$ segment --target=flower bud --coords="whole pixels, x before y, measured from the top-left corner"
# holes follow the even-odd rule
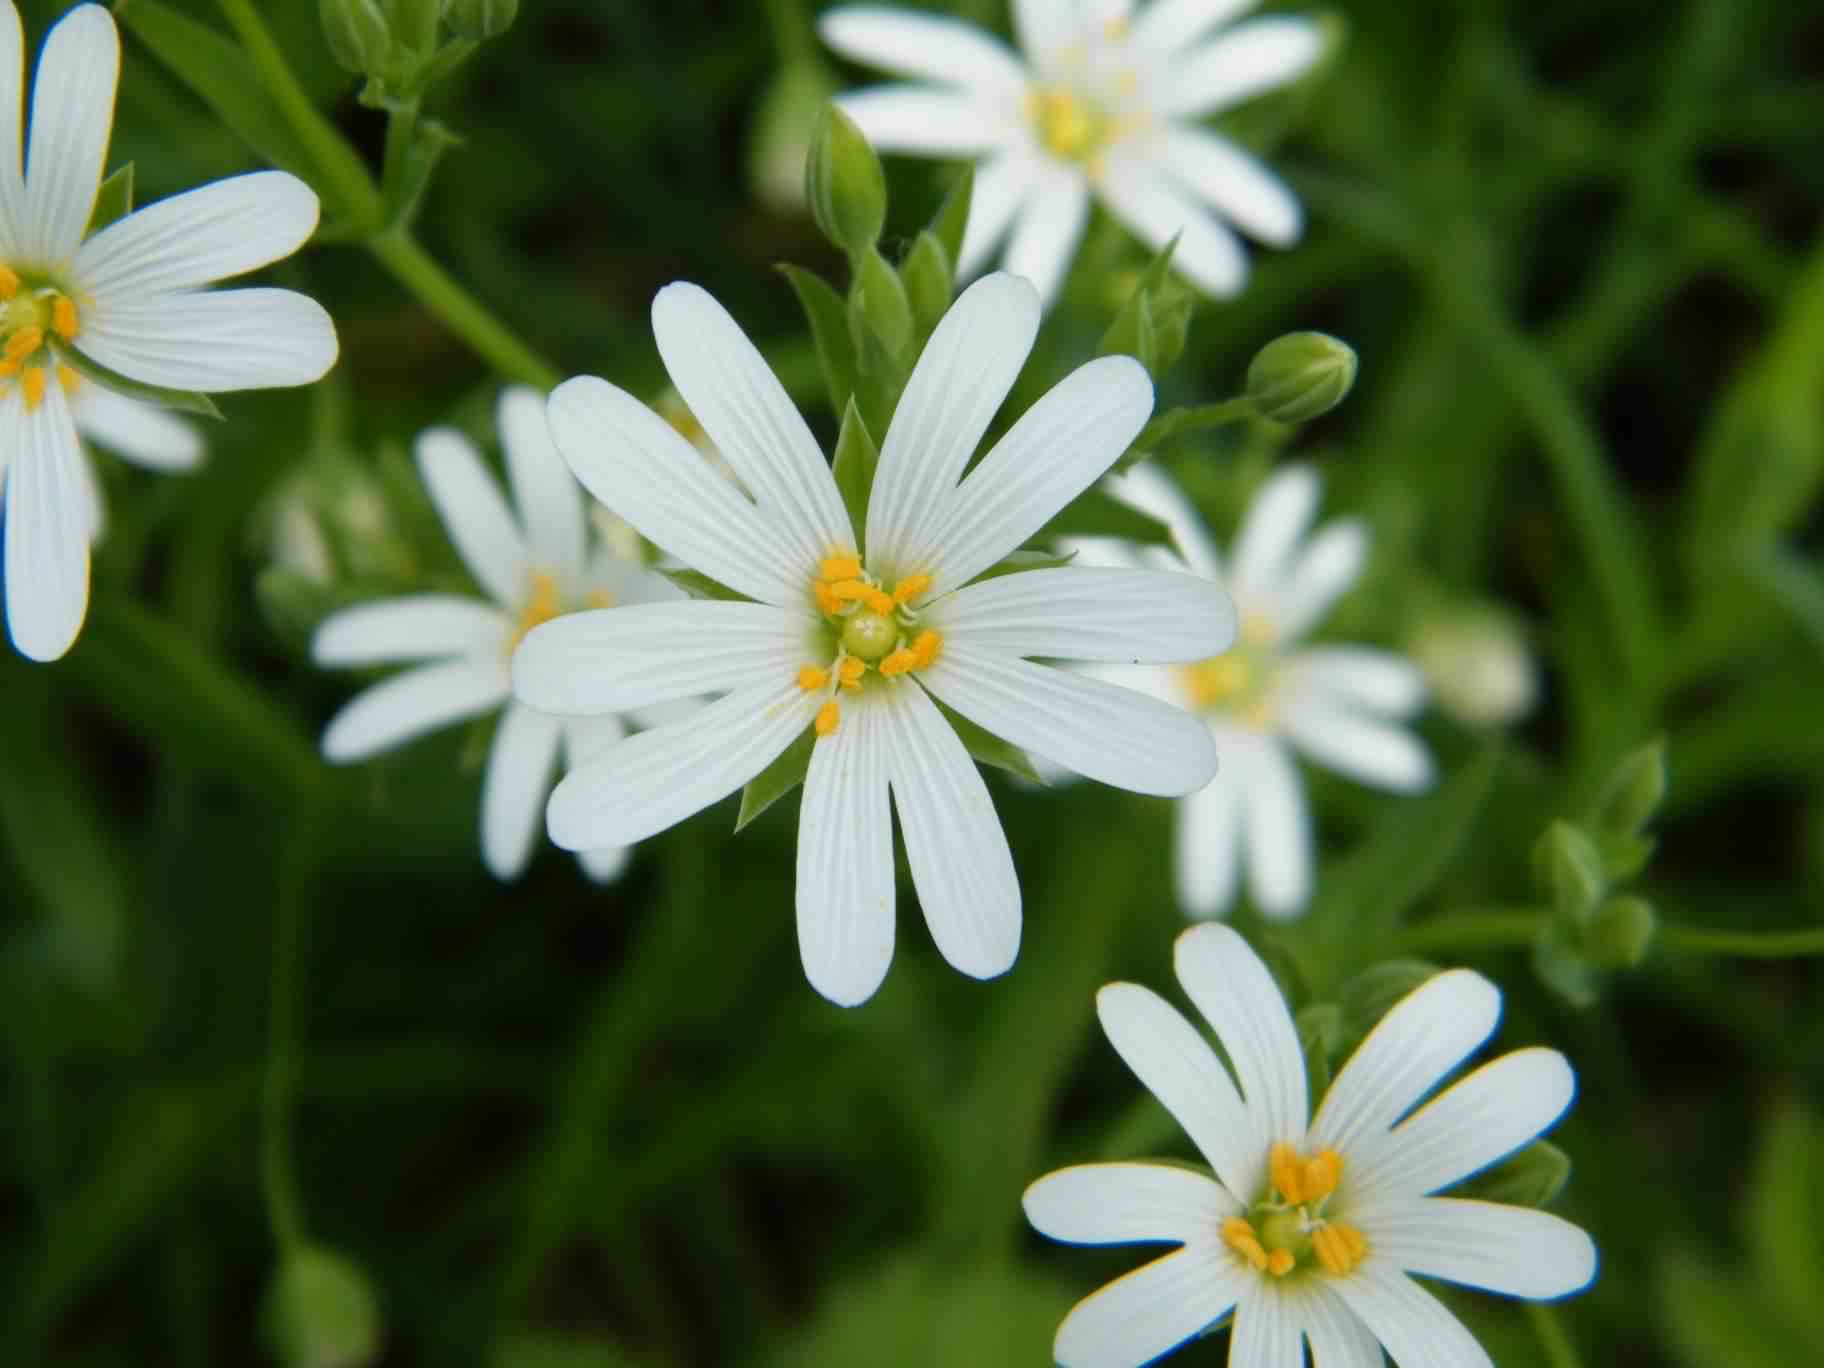
[[[1628,895],[1613,899],[1601,909],[1586,939],[1583,953],[1592,962],[1607,968],[1627,969],[1638,966],[1649,952],[1657,934],[1657,916],[1650,903],[1639,897]]]
[[[819,228],[832,243],[855,257],[877,244],[885,221],[887,195],[884,171],[877,155],[854,121],[833,104],[825,105],[814,125],[806,165],[806,196]]]
[[[1659,738],[1631,753],[1618,765],[1609,778],[1599,810],[1598,823],[1607,834],[1630,837],[1639,835],[1658,810],[1667,790],[1666,748],[1664,738]]]
[[[448,0],[446,18],[451,31],[458,37],[476,40],[486,40],[499,37],[511,27],[517,16],[518,0]]]
[[[1606,891],[1606,877],[1602,859],[1597,846],[1585,832],[1568,822],[1556,819],[1543,835],[1535,852],[1536,874],[1551,897],[1561,926],[1581,930],[1587,928]]]
[[[1358,361],[1352,347],[1321,332],[1287,334],[1271,342],[1256,355],[1248,371],[1246,393],[1261,417],[1287,425],[1309,422],[1336,407],[1349,392],[1357,375]]]
[[[392,37],[398,45],[421,60],[427,60],[435,52],[438,45],[439,28],[443,15],[444,0],[385,0]]]
[[[390,26],[379,0],[320,0],[320,17],[326,40],[337,63],[355,75],[370,76],[383,72],[391,59],[392,42]]]
[[[1519,629],[1505,614],[1480,608],[1440,614],[1421,623],[1410,641],[1410,651],[1427,676],[1429,686],[1440,707],[1460,723],[1478,729],[1495,729],[1521,721],[1537,703],[1539,689],[1538,666]]]
[[[331,1251],[303,1246],[286,1254],[267,1295],[264,1311],[265,1330],[275,1353],[288,1368],[361,1368],[377,1359],[381,1345],[381,1324],[378,1303],[363,1275],[348,1261]]]

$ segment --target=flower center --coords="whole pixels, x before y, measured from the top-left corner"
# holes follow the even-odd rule
[[[1026,96],[1027,116],[1046,151],[1063,160],[1089,162],[1101,154],[1112,135],[1114,122],[1098,103],[1067,87],[1037,87]]]
[[[548,572],[539,571],[532,574],[532,589],[506,647],[509,657],[527,634],[537,627],[566,613],[556,577]],[[591,609],[613,607],[613,597],[605,590],[595,589],[586,594],[581,607]]]
[[[72,298],[51,283],[28,281],[10,266],[0,262],[0,383],[17,377],[28,411],[36,409],[43,399],[53,361],[48,344],[51,334],[72,342],[81,330],[78,310]],[[56,365],[57,374],[67,390],[73,391],[79,377],[68,366]]]
[[[831,638],[833,658],[827,666],[808,664],[799,669],[796,682],[803,691],[826,693],[813,726],[819,738],[834,734],[840,724],[839,691],[860,693],[870,668],[886,680],[931,666],[941,649],[941,635],[921,625],[917,601],[931,589],[932,577],[919,573],[898,580],[889,592],[882,580],[868,573],[859,557],[840,551],[819,561],[811,580],[812,595]]]
[[[1258,1271],[1280,1279],[1309,1264],[1313,1256],[1324,1273],[1341,1277],[1356,1269],[1369,1252],[1366,1239],[1355,1227],[1327,1217],[1327,1209],[1340,1183],[1344,1160],[1335,1150],[1327,1149],[1307,1160],[1292,1144],[1276,1143],[1269,1153],[1269,1190],[1247,1213],[1224,1221],[1221,1231],[1224,1242]]]
[[[1220,712],[1240,719],[1257,730],[1264,730],[1273,722],[1273,692],[1277,671],[1277,652],[1273,649],[1274,629],[1264,618],[1252,617],[1244,621],[1236,647],[1223,655],[1177,669],[1180,683],[1192,707],[1201,712]]]

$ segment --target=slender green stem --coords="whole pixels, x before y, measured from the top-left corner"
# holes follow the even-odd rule
[[[413,239],[401,232],[386,232],[369,239],[368,248],[434,314],[500,372],[510,378],[541,389],[552,389],[561,377],[460,286]]]
[[[1667,948],[1683,952],[1758,959],[1779,959],[1818,955],[1824,955],[1824,927],[1785,932],[1737,932],[1662,925],[1657,938]]]
[[[1556,1305],[1548,1303],[1531,1302],[1526,1304],[1527,1313],[1541,1344],[1550,1368],[1581,1368],[1581,1359],[1563,1324]]]
[[[290,1144],[290,1112],[298,1070],[297,1060],[306,954],[306,931],[317,846],[319,818],[314,806],[307,804],[296,810],[281,858],[279,882],[273,905],[268,1043],[262,1098],[260,1166],[262,1192],[274,1238],[283,1251],[303,1243],[305,1228]]]
[[[387,228],[395,228],[404,221],[409,175],[409,162],[419,114],[419,101],[414,99],[389,105],[382,182],[383,215]]]
[[[1150,452],[1166,441],[1187,433],[1206,430],[1247,421],[1257,415],[1253,402],[1244,396],[1206,405],[1175,409],[1159,415],[1148,423],[1134,443],[1135,450]]]
[[[1549,919],[1546,911],[1519,909],[1493,909],[1451,916],[1405,928],[1396,941],[1397,950],[1404,954],[1424,954],[1442,950],[1465,951],[1523,948],[1530,945]],[[1824,954],[1824,926],[1783,932],[1718,930],[1661,924],[1655,937],[1662,948],[1687,953],[1758,959],[1780,959]]]

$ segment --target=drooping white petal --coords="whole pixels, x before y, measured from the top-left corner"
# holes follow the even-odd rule
[[[579,590],[585,567],[586,530],[583,494],[550,437],[544,396],[529,387],[517,386],[504,389],[497,404],[497,425],[506,461],[507,471],[525,534],[531,568],[556,575],[567,592]]]
[[[1323,619],[1337,600],[1355,584],[1365,567],[1368,551],[1368,538],[1365,526],[1357,519],[1341,519],[1322,528],[1287,568],[1285,578],[1271,590],[1269,614],[1281,641],[1299,637]]]
[[[1055,75],[1063,66],[1067,51],[1087,37],[1077,0],[1012,0],[1013,27],[1021,50],[1032,66],[1045,76]]]
[[[1390,1265],[1371,1261],[1345,1277],[1330,1281],[1336,1292],[1381,1343],[1398,1368],[1495,1368],[1485,1349],[1440,1301]]]
[[[21,255],[23,247],[24,200],[22,168],[23,114],[26,83],[23,27],[15,4],[8,4],[0,14],[0,84],[9,94],[0,100],[0,251],[7,259]]]
[[[1196,118],[1223,110],[1297,79],[1317,61],[1323,51],[1322,30],[1313,20],[1290,16],[1272,16],[1241,23],[1201,46],[1185,52],[1168,67],[1151,91],[1153,113],[1161,117]]]
[[[923,683],[947,705],[990,732],[1090,778],[1135,792],[1171,797],[1194,792],[1206,785],[1216,772],[1217,755],[1206,724],[1180,708],[1088,676],[1005,656],[976,646],[947,642],[935,665],[919,674]]]
[[[1029,1185],[1021,1202],[1032,1227],[1054,1240],[1091,1245],[1163,1242],[1188,1243],[1211,1237],[1224,1220],[1239,1213],[1243,1205],[1214,1180],[1188,1169],[1165,1164],[1140,1162],[1079,1165],[1054,1172]]]
[[[1042,161],[1029,150],[1011,148],[987,160],[977,167],[972,190],[970,210],[957,266],[958,277],[965,280],[981,270],[1005,238],[1015,216],[1028,197],[1041,172]]]
[[[1185,562],[1194,573],[1219,583],[1224,579],[1222,558],[1201,516],[1173,481],[1150,462],[1142,462],[1127,471],[1107,478],[1104,485],[1111,495],[1163,523],[1171,532],[1173,541]]]
[[[1203,660],[1229,648],[1235,639],[1235,611],[1229,596],[1208,580],[1182,573],[1069,566],[1009,574],[971,584],[935,604],[928,617],[949,642],[1007,655],[1108,662],[1185,662]]]
[[[1054,1358],[1065,1368],[1140,1368],[1209,1328],[1226,1315],[1248,1288],[1249,1279],[1223,1245],[1213,1242],[1186,1247],[1162,1257],[1109,1284],[1076,1305],[1061,1324],[1054,1343]]]
[[[1408,717],[1422,708],[1426,694],[1425,676],[1416,664],[1392,652],[1362,646],[1324,645],[1300,649],[1284,658],[1281,667],[1293,691],[1315,690],[1337,701],[1394,717]]]
[[[782,606],[809,606],[812,564],[804,562],[783,535],[676,431],[638,400],[597,377],[582,377],[565,382],[553,393],[547,406],[551,435],[577,478],[594,496],[661,548],[689,566],[751,597]]]
[[[1204,924],[1180,933],[1174,948],[1174,969],[1189,998],[1208,1021],[1227,1052],[1250,1110],[1261,1117],[1268,1144],[1282,1141],[1297,1144],[1304,1135],[1308,1113],[1307,1075],[1298,1035],[1284,998],[1263,962],[1236,931],[1222,924]],[[1264,1147],[1257,1147],[1264,1162]]]
[[[1231,297],[1241,289],[1247,274],[1246,256],[1233,232],[1182,190],[1146,156],[1119,149],[1109,157],[1097,188],[1108,210],[1156,252],[1177,238],[1171,266],[1207,294],[1217,298]]]
[[[309,239],[319,221],[318,197],[304,182],[286,172],[266,171],[230,177],[136,210],[85,241],[76,259],[75,274],[82,287],[96,297],[115,298],[191,289],[237,276],[293,254]]]
[[[1363,1041],[1332,1083],[1312,1127],[1312,1143],[1349,1154],[1357,1144],[1392,1126],[1491,1035],[1500,1016],[1500,993],[1491,982],[1472,971],[1458,969],[1436,975],[1397,1003]]]
[[[1553,1299],[1579,1292],[1593,1281],[1597,1270],[1597,1250],[1588,1233],[1551,1213],[1503,1204],[1447,1198],[1428,1198],[1394,1203],[1352,1215],[1367,1238],[1374,1257],[1406,1272],[1504,1295],[1528,1299]]]
[[[1305,1278],[1295,1287],[1277,1289],[1289,1298],[1308,1342],[1313,1368],[1384,1368],[1385,1360],[1379,1343],[1373,1333],[1321,1279]]]
[[[577,769],[602,755],[627,735],[627,728],[618,714],[606,714],[598,717],[562,719],[563,760],[566,771]],[[614,846],[576,852],[577,859],[586,876],[595,884],[606,884],[619,878],[631,861],[631,848]]]
[[[1005,835],[983,780],[956,733],[916,683],[904,680],[882,710],[888,722],[891,788],[915,888],[932,938],[946,961],[965,974],[986,980],[1008,971],[1017,957],[1021,920],[1020,890]]]
[[[800,690],[794,681],[765,681],[735,691],[682,721],[632,736],[567,776],[553,792],[547,814],[550,837],[559,846],[573,851],[632,845],[713,804],[748,782],[776,758],[811,722],[819,698]]]
[[[1272,1289],[1256,1286],[1236,1309],[1228,1358],[1229,1368],[1303,1368],[1303,1348],[1301,1328],[1293,1316],[1291,1300]]]
[[[312,660],[320,666],[367,666],[447,656],[487,656],[504,660],[506,645],[514,624],[496,606],[481,601],[452,595],[423,594],[358,604],[335,612],[318,626],[311,643]]]
[[[559,749],[560,727],[558,719],[515,702],[507,704],[492,743],[483,781],[481,831],[484,863],[497,879],[508,880],[518,877],[531,857]]]
[[[818,34],[829,47],[853,61],[895,73],[973,89],[1017,100],[1027,77],[1016,55],[994,36],[973,25],[951,18],[874,5],[848,5],[826,12],[818,22]]]
[[[1267,1149],[1272,1140],[1263,1110],[1246,1105],[1210,1045],[1182,1014],[1151,990],[1135,984],[1116,983],[1105,986],[1097,995],[1097,1014],[1109,1041],[1136,1077],[1175,1118],[1230,1194],[1255,1194],[1264,1179]]]
[[[83,484],[85,460],[62,387],[54,383],[45,388],[43,400],[29,413],[17,392],[0,401],[5,480],[4,574],[8,630],[19,653],[43,663],[61,658],[73,645],[85,618],[89,595],[90,539],[94,516]]]
[[[583,716],[625,711],[675,699],[758,684],[780,684],[794,681],[799,667],[810,662],[806,648],[811,622],[808,616],[758,603],[688,600],[572,613],[530,631],[514,653],[513,673],[517,697],[546,712]]]
[[[479,585],[502,607],[517,614],[531,593],[531,574],[525,537],[494,478],[485,467],[480,453],[466,436],[451,428],[435,428],[422,433],[416,445],[416,459],[422,481],[454,546]]]
[[[99,544],[105,532],[106,524],[105,498],[96,465],[91,453],[83,449],[79,466],[83,524],[86,528],[91,547]]]
[[[1032,288],[1015,276],[997,273],[972,284],[951,306],[929,339],[897,406],[884,441],[869,501],[866,532],[867,556],[877,571],[908,575],[922,568],[910,563],[910,553],[921,545],[920,532],[955,486],[1020,372],[1037,336],[1041,310]]]
[[[1017,216],[1003,261],[1004,269],[1031,282],[1041,299],[1049,303],[1058,295],[1088,220],[1090,204],[1089,184],[1079,167],[1054,162],[1040,171]]]
[[[1228,753],[1246,752],[1240,761],[1250,785],[1244,797],[1244,848],[1250,893],[1261,914],[1271,920],[1288,920],[1301,914],[1312,893],[1313,871],[1311,819],[1297,767],[1283,744],[1273,736],[1234,730]]]
[[[855,547],[855,531],[820,446],[769,365],[735,321],[711,295],[693,284],[678,282],[661,289],[652,306],[653,330],[662,359],[677,390],[712,441],[772,522],[781,527],[799,556],[807,581],[818,559]]]
[[[72,415],[80,434],[133,464],[157,471],[176,472],[192,470],[201,463],[205,448],[200,434],[194,426],[163,408],[129,397],[96,383],[80,383],[71,398]]]
[[[65,267],[74,259],[88,224],[103,175],[112,122],[119,66],[119,41],[110,12],[97,5],[82,5],[68,12],[52,29],[43,46],[34,78],[21,241],[22,253],[47,267]]]
[[[508,680],[504,663],[458,660],[425,666],[390,678],[361,692],[338,712],[324,732],[322,747],[325,759],[337,764],[361,761],[448,725],[489,711],[508,698]]]
[[[1176,815],[1175,848],[1176,885],[1180,901],[1188,916],[1203,919],[1222,916],[1233,902],[1240,869],[1241,806],[1247,785],[1244,754],[1225,750],[1218,736],[1218,774],[1207,787],[1180,800]]]
[[[1153,0],[1141,10],[1133,22],[1130,41],[1133,47],[1155,58],[1171,56],[1199,40],[1214,29],[1257,4],[1259,0]]]
[[[1575,1095],[1575,1078],[1567,1061],[1556,1051],[1533,1047],[1504,1055],[1463,1078],[1392,1130],[1375,1131],[1361,1137],[1349,1155],[1351,1189],[1365,1203],[1434,1194],[1495,1163],[1550,1129],[1569,1107]]]
[[[1321,491],[1319,476],[1309,464],[1297,463],[1283,467],[1262,485],[1249,508],[1236,540],[1231,563],[1234,592],[1245,613],[1266,611],[1278,606],[1273,596],[1285,578],[1295,550],[1315,516]]]
[[[887,700],[857,700],[844,707],[838,732],[815,743],[804,784],[796,862],[796,907],[799,944],[806,976],[814,989],[840,1006],[855,1006],[871,997],[884,979],[893,954],[895,929],[895,876],[889,794]]]
[[[1282,181],[1258,159],[1224,138],[1188,124],[1171,124],[1150,147],[1159,164],[1188,191],[1246,233],[1273,246],[1288,247],[1295,243],[1302,233],[1303,215],[1299,202]]]
[[[964,584],[1014,550],[1100,477],[1127,449],[1152,412],[1153,389],[1145,369],[1130,357],[1108,356],[1085,364],[1037,401],[941,505],[941,512],[927,524],[934,539],[926,548],[934,595],[941,595]]]
[[[100,299],[83,315],[80,349],[102,365],[141,383],[168,388],[218,392],[305,385],[321,379],[335,363],[339,349],[333,323],[320,305],[303,295],[280,289],[246,288]]]
[[[1435,774],[1429,752],[1410,732],[1321,697],[1294,697],[1279,706],[1279,720],[1284,733],[1313,762],[1368,785],[1399,793],[1415,793],[1430,787]]]
[[[632,852],[628,847],[610,847],[576,852],[577,859],[585,874],[592,882],[599,885],[613,882],[622,875],[630,863]]]

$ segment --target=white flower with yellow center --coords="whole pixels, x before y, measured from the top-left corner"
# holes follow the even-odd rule
[[[1028,1188],[1023,1202],[1031,1225],[1052,1238],[1078,1244],[1170,1243],[1182,1246],[1079,1302],[1059,1328],[1054,1355],[1065,1368],[1123,1368],[1145,1364],[1225,1322],[1231,1323],[1230,1368],[1303,1368],[1307,1347],[1317,1368],[1380,1368],[1383,1347],[1400,1368],[1493,1368],[1487,1354],[1456,1318],[1409,1274],[1525,1299],[1557,1299],[1585,1289],[1596,1274],[1596,1249],[1586,1233],[1558,1217],[1533,1209],[1435,1195],[1518,1150],[1555,1124],[1574,1099],[1575,1078],[1562,1054],[1535,1047],[1504,1055],[1434,1095],[1440,1084],[1492,1035],[1500,1015],[1500,991],[1466,969],[1438,974],[1399,1002],[1366,1038],[1335,1079],[1313,1118],[1297,1028],[1266,967],[1230,928],[1207,924],[1182,933],[1176,947],[1176,976],[1228,1055],[1230,1070],[1186,1017],[1145,987],[1113,983],[1098,994],[1099,1019],[1116,1051],[1184,1129],[1214,1173],[1147,1162],[1085,1165],[1052,1173]]]
[[[1092,197],[1156,250],[1179,236],[1172,264],[1201,289],[1218,297],[1234,295],[1246,280],[1246,257],[1229,223],[1270,245],[1290,246],[1302,232],[1301,207],[1282,183],[1255,158],[1197,121],[1297,78],[1316,61],[1323,47],[1319,25],[1303,17],[1272,15],[1225,27],[1255,0],[1156,0],[1138,8],[1128,0],[1015,0],[1013,11],[1021,54],[963,21],[872,5],[844,6],[825,15],[818,26],[827,45],[856,61],[915,79],[911,82],[862,90],[838,101],[881,150],[980,160],[960,266],[965,276],[981,268],[1005,239],[1004,268],[1032,279],[1046,300],[1055,294],[1082,235]]]
[[[90,235],[109,142],[119,63],[119,39],[109,12],[91,3],[71,10],[46,38],[32,92],[28,146],[24,128],[24,42],[19,16],[11,0],[0,0],[0,121],[0,463],[5,467],[5,577],[8,627],[18,650],[36,660],[56,659],[72,645],[86,613],[90,540],[99,527],[99,504],[77,433],[84,427],[124,454],[182,459],[168,419],[154,420],[79,376],[68,356],[72,351],[129,382],[171,390],[214,392],[304,384],[322,377],[337,357],[334,327],[319,305],[296,293],[269,289],[210,291],[201,288],[287,256],[308,240],[318,221],[317,197],[299,179],[278,172],[239,176],[151,205]]]
[[[615,603],[640,603],[682,596],[667,581],[589,545],[583,495],[550,441],[543,397],[530,389],[505,390],[498,405],[498,426],[518,516],[508,506],[471,441],[452,429],[433,429],[420,437],[416,455],[421,476],[451,540],[488,599],[427,593],[364,604],[339,611],[321,623],[312,644],[313,659],[322,666],[359,668],[412,662],[418,666],[367,689],[343,708],[324,731],[323,752],[335,764],[361,761],[442,727],[505,707],[489,753],[483,785],[481,838],[484,861],[496,878],[509,879],[521,872],[530,858],[560,750],[571,769],[611,747],[626,733],[621,717],[611,711],[586,718],[553,716],[511,698],[510,658],[530,629],[564,614]],[[625,864],[626,852],[602,842],[583,851],[584,868],[596,879],[612,878]]]
[[[967,291],[936,328],[899,403],[880,453],[864,528],[856,528],[816,440],[758,351],[710,295],[685,283],[663,289],[652,309],[656,339],[671,379],[741,483],[739,490],[647,406],[599,378],[572,379],[550,399],[551,433],[581,482],[656,545],[751,601],[695,601],[581,615],[532,632],[514,663],[516,693],[531,705],[568,713],[634,707],[701,692],[723,696],[690,720],[635,737],[561,783],[549,806],[550,835],[562,847],[632,843],[664,829],[748,783],[810,728],[814,735],[801,809],[796,894],[800,947],[811,984],[839,1004],[865,1001],[882,981],[892,954],[896,905],[890,793],[920,901],[940,953],[959,970],[983,979],[1008,970],[1018,950],[1021,900],[1012,860],[985,784],[940,703],[993,734],[1088,777],[1146,794],[1182,794],[1206,784],[1217,759],[1207,728],[1178,707],[1032,660],[1197,660],[1231,640],[1234,618],[1222,591],[1190,575],[1062,567],[981,579],[1108,470],[1148,419],[1153,393],[1144,368],[1124,356],[1091,361],[1039,400],[964,478],[964,472],[1032,348],[1041,310],[1027,282],[995,274]]]

